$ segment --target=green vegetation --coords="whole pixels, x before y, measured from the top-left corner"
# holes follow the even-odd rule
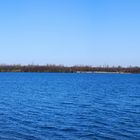
[[[88,66],[71,66],[67,67],[69,66],[57,65],[23,65],[25,66],[21,65],[0,65],[0,72],[64,72],[71,73],[80,72],[78,73],[83,72],[106,72],[123,73],[140,73],[140,67],[122,67],[120,66],[116,67],[102,66],[98,67]]]

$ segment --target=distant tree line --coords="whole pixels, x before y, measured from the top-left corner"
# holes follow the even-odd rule
[[[23,65],[25,66],[21,65],[0,65],[0,72],[58,72],[73,73],[80,72],[78,73],[83,72],[107,72],[124,73],[140,73],[140,67],[122,67],[120,66],[116,67],[102,66],[98,67],[90,66],[71,66],[55,65]]]

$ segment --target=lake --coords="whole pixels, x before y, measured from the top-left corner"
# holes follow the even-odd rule
[[[95,140],[140,140],[140,74],[95,74],[53,73],[0,73],[0,140]]]

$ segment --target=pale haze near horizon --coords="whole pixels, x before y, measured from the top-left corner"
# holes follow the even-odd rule
[[[47,64],[80,65],[94,65],[96,66],[103,65],[118,66],[116,65],[129,66],[129,65],[136,66],[140,66],[140,18],[140,0],[0,0],[0,20],[1,18],[0,27],[0,63],[3,64]]]

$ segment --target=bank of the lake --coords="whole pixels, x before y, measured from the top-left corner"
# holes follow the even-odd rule
[[[111,67],[105,66],[103,67],[99,66],[101,67],[87,66],[71,66],[55,65],[24,65],[26,66],[20,65],[0,65],[0,72],[51,72],[68,73],[140,73],[140,67],[119,67],[121,66],[115,67]]]

